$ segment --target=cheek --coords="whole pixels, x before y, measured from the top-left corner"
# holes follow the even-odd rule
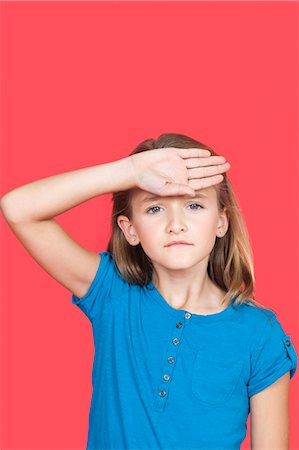
[[[152,243],[154,244],[155,240],[154,238],[155,234],[155,230],[145,229],[140,233],[139,232],[139,237],[142,242],[146,242],[148,246],[149,245]]]
[[[135,225],[135,228],[141,241],[145,241],[147,242],[151,240],[157,233],[157,226],[153,226],[147,222],[140,220],[139,220],[138,224]]]
[[[215,234],[217,227],[218,220],[216,219],[218,218],[213,215],[207,214],[201,214],[200,216],[191,221],[190,226],[191,224],[192,228],[199,231],[207,236]]]

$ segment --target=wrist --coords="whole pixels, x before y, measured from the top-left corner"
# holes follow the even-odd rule
[[[126,158],[127,160],[128,169],[130,181],[131,185],[132,183],[132,188],[136,187],[137,185],[137,169],[136,167],[134,155],[131,155]]]

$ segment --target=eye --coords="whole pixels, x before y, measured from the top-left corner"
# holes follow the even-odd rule
[[[156,213],[153,210],[157,208],[160,209],[158,208],[162,209],[158,206],[154,206],[150,208],[145,212],[148,213],[151,211],[153,211],[151,214],[155,214]],[[190,208],[193,210],[203,209],[203,207],[198,203],[194,203],[188,206],[190,206],[196,205],[198,207],[200,208]]]
[[[149,211],[156,209],[154,208],[159,208],[161,207],[155,206],[150,208],[145,212],[149,213]],[[154,215],[154,212],[153,213]]]
[[[200,207],[201,210],[203,207],[198,203],[194,203],[188,206],[191,206],[196,205]],[[195,208],[196,210],[199,209],[199,208]],[[194,209],[193,207],[192,209]]]

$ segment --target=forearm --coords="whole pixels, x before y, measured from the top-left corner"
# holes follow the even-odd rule
[[[6,219],[13,222],[42,220],[52,218],[90,199],[100,195],[129,189],[135,186],[134,170],[130,156],[112,162],[59,174],[38,180],[14,189],[5,194],[1,199],[1,209]]]

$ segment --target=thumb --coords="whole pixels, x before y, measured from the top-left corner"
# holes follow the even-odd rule
[[[193,197],[196,195],[195,191],[190,187],[188,185],[176,183],[172,183],[168,181],[167,180],[164,191],[164,195],[175,196],[185,195],[189,195]]]

